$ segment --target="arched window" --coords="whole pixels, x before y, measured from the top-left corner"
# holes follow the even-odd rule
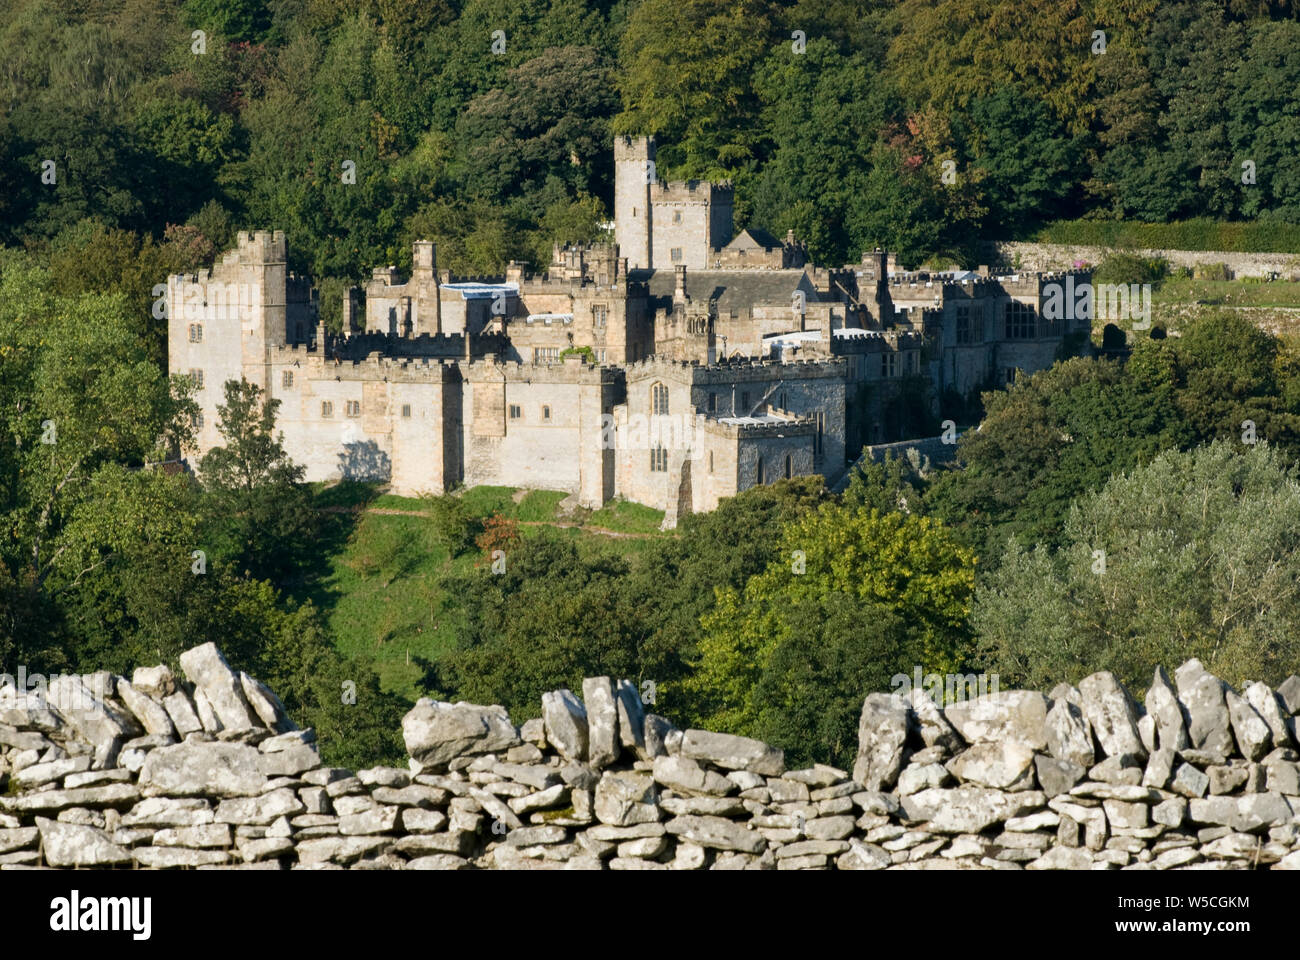
[[[760,456],[757,461],[756,478],[756,483],[760,485],[766,483],[765,476],[764,460]]]
[[[784,477],[789,480],[792,476],[792,458],[790,454],[786,454],[784,461]]]
[[[652,386],[652,411],[654,415],[665,415],[669,414],[668,392],[667,386],[661,383],[657,383]]]

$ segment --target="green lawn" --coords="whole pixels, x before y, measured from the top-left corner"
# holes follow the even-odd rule
[[[1300,308],[1300,283],[1290,281],[1256,282],[1249,280],[1219,281],[1183,278],[1169,278],[1153,294],[1154,303],[1197,303],[1203,301],[1206,306],[1291,307]]]
[[[601,509],[589,512],[583,520],[584,525],[621,532],[640,534],[650,534],[659,533],[665,512],[627,501],[618,500],[610,503]]]
[[[562,492],[537,490],[528,492],[519,503],[515,512],[516,518],[523,522],[543,522],[556,520],[559,504],[569,496]]]
[[[446,575],[469,573],[482,559],[473,548],[452,561],[435,539],[431,521],[422,514],[421,500],[384,493],[382,484],[341,483],[330,486],[313,485],[322,539],[320,558],[299,599],[310,599],[324,612],[338,649],[347,656],[372,660],[384,688],[412,699],[420,695],[421,670],[415,660],[436,660],[454,640],[459,614],[443,586]],[[659,533],[663,512],[618,501],[599,511],[576,510],[572,517],[557,518],[559,505],[568,495],[558,491],[530,491],[519,495],[514,488],[479,486],[459,494],[475,516],[483,518],[496,514],[519,519],[523,537],[541,536],[548,529],[576,541],[581,551],[615,551],[630,558],[650,547]],[[640,535],[619,539],[584,529],[584,525]],[[548,520],[577,526],[546,526]],[[410,511],[406,513],[386,513],[382,510]]]
[[[1240,311],[1242,315],[1269,332],[1284,336],[1300,324],[1300,283],[1288,281],[1264,282],[1253,278],[1225,281],[1169,277],[1152,289],[1152,324],[1160,325],[1175,334],[1194,318],[1227,310]],[[1134,336],[1146,336],[1145,332],[1132,330],[1132,319],[1112,321],[1128,333],[1131,341]],[[1094,322],[1093,341],[1100,345],[1103,323]]]

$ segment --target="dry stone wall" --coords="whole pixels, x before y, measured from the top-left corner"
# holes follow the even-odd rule
[[[599,677],[542,696],[542,716],[516,728],[502,707],[421,700],[402,721],[410,766],[352,771],[323,766],[311,731],[296,728],[271,690],[231,668],[210,643],[181,656],[182,678],[163,666],[136,670],[131,679],[105,674],[56,678],[43,695],[0,685],[0,868],[399,869],[1300,869],[1300,765],[1295,742],[1300,680],[1293,676],[1275,690],[1260,682],[1235,691],[1192,660],[1169,677],[1161,668],[1141,703],[1107,672],[1049,692],[1004,691],[940,708],[921,690],[865,697],[853,771],[821,766],[789,771],[781,750],[753,739],[676,727],[645,709],[632,683]]]
[[[1226,265],[1234,278],[1247,277],[1268,277],[1274,274],[1290,280],[1300,279],[1300,253],[1260,253],[1221,251],[1193,251],[1151,248],[1126,251],[1144,257],[1165,259],[1174,267],[1196,268],[1221,264]],[[1095,265],[1102,262],[1119,249],[1099,246],[1013,242],[998,242],[985,245],[983,255],[993,262],[1018,265],[1019,270],[1049,272],[1071,269],[1074,264],[1081,261]]]

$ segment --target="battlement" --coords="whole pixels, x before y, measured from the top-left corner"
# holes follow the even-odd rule
[[[503,361],[493,357],[477,358],[460,362],[460,368],[466,379],[472,382],[493,382],[503,380],[509,383],[531,383],[585,385],[591,386],[616,384],[622,380],[621,368],[588,364],[575,355],[573,359],[557,363],[540,363]]]
[[[650,160],[654,158],[655,152],[655,141],[653,136],[618,135],[614,139],[614,162],[625,161]]]
[[[834,331],[831,350],[834,355],[854,355],[916,349],[921,348],[924,342],[924,335],[913,331],[891,330],[869,330],[854,328]]]
[[[372,332],[330,337],[326,346],[326,352],[331,359],[354,362],[372,355],[377,355],[393,359],[445,358],[450,359],[462,359],[465,353],[465,339],[463,333],[424,333],[411,337],[403,337],[388,333]],[[476,354],[503,353],[509,348],[509,339],[504,333],[494,331],[470,335],[470,347]]]
[[[447,358],[397,358],[373,354],[364,358],[335,358],[322,355],[319,350],[303,354],[284,351],[275,355],[274,363],[286,365],[294,364],[305,380],[345,380],[351,382],[382,382],[417,383],[448,382],[456,380],[460,361]]]
[[[1071,270],[1045,273],[1026,273],[998,276],[991,278],[1005,295],[1041,297],[1043,286],[1054,283],[1064,285],[1068,277],[1073,277],[1076,284],[1091,281],[1092,274],[1091,270]]]
[[[237,245],[234,253],[240,263],[278,264],[287,261],[287,247],[283,230],[266,231],[260,230],[251,233],[247,231],[240,231],[237,236]]]
[[[782,379],[843,378],[847,372],[846,361],[836,358],[802,358],[787,360],[721,360],[711,365],[705,365],[696,360],[682,361],[659,357],[652,357],[623,365],[629,381],[660,377],[701,385]]]
[[[731,204],[734,199],[734,188],[729,180],[717,183],[699,180],[667,181],[662,181],[652,186],[651,199],[653,203],[690,203]]]
[[[934,296],[942,301],[950,299],[1007,296],[1040,296],[1043,286],[1053,283],[1065,284],[1067,278],[1073,276],[1077,283],[1091,280],[1091,271],[1082,269],[1042,273],[1021,273],[986,276],[981,275],[956,277],[919,271],[893,274],[889,279],[891,295],[897,299],[915,299],[926,291],[932,291]],[[870,270],[859,274],[870,277]]]
[[[816,433],[817,423],[812,417],[794,415],[769,406],[768,413],[754,416],[724,417],[712,418],[704,414],[697,414],[697,428],[713,434],[735,439],[760,439],[770,437],[810,436]]]

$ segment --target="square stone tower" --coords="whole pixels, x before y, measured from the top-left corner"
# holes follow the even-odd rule
[[[659,180],[655,164],[655,145],[653,137],[635,137],[620,135],[614,141],[615,179],[615,235],[617,244],[630,269],[666,269],[683,265],[698,270],[709,269],[712,256],[731,241],[733,228],[733,190],[730,183],[711,183],[697,180],[664,182]]]
[[[614,138],[615,181],[615,237],[622,256],[627,258],[629,269],[651,268],[651,240],[652,230],[651,191],[658,183],[655,168],[655,146],[653,137],[634,137],[623,135]]]

